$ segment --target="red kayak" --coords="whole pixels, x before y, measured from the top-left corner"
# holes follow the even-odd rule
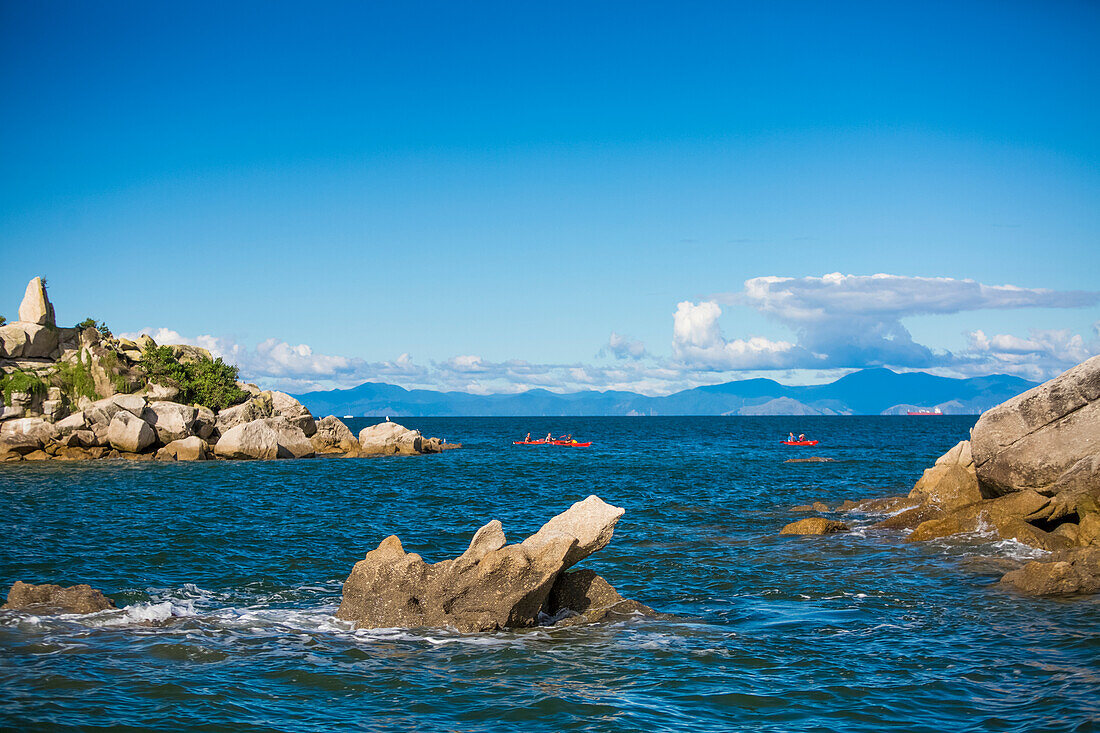
[[[563,441],[553,441],[553,445],[559,446],[574,447],[587,447],[591,446],[591,442]]]
[[[786,445],[795,446],[813,446],[818,444],[819,440],[805,440],[801,441],[782,441],[782,444]]]
[[[514,441],[513,444],[516,445],[550,445],[554,443],[544,440],[536,440],[534,441]]]

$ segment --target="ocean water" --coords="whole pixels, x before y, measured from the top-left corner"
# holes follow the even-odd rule
[[[866,530],[877,516],[847,515],[856,531],[829,537],[779,537],[794,504],[904,493],[935,458],[967,435],[974,418],[949,417],[711,418],[452,418],[401,420],[409,426],[465,445],[464,449],[430,457],[179,464],[104,462],[0,465],[0,581],[88,583],[107,592],[122,609],[83,617],[38,617],[0,612],[0,727],[23,730],[84,729],[558,731],[880,731],[1089,731],[1100,725],[1100,599],[1024,599],[995,584],[1001,573],[1043,553],[984,534],[923,544],[904,544],[904,533]],[[597,625],[464,635],[445,630],[399,629],[356,631],[333,617],[349,568],[389,533],[431,562],[459,554],[479,525],[498,517],[513,542],[526,537],[554,514],[592,493],[627,509],[608,548],[585,562],[625,594],[671,616]],[[513,446],[510,441],[552,431],[595,441],[590,449]],[[788,448],[778,443],[789,430],[821,439],[816,448]],[[785,458],[811,455],[832,456],[834,463],[785,464]]]

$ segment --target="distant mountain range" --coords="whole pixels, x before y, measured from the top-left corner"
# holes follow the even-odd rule
[[[590,391],[562,394],[536,389],[514,394],[474,395],[469,393],[410,390],[384,383],[365,383],[353,388],[311,392],[295,396],[315,415],[394,416],[614,416],[654,415],[852,415],[905,414],[910,410],[939,408],[944,414],[977,414],[1037,385],[1007,374],[965,379],[940,377],[920,372],[899,374],[884,368],[859,370],[828,384],[809,386],[787,386],[763,377],[689,389],[662,397],[651,397],[627,391]]]

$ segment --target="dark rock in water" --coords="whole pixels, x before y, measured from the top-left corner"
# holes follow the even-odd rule
[[[583,569],[562,573],[552,587],[545,611],[553,617],[564,611],[571,611],[576,614],[557,621],[554,626],[563,626],[597,622],[639,614],[649,616],[657,615],[653,609],[638,602],[624,598],[604,579],[591,570]]]
[[[781,529],[780,534],[785,535],[821,535],[849,531],[849,527],[841,522],[820,517],[813,517],[792,522]]]
[[[1078,548],[1054,553],[1049,560],[1030,562],[1022,568],[1006,573],[1001,580],[1001,583],[1027,595],[1048,596],[1068,595],[1100,592],[1100,548]]]
[[[791,507],[791,511],[802,512],[816,511],[819,512],[827,512],[831,510],[828,505],[820,501],[816,501],[811,504],[799,505]]]
[[[38,614],[56,613],[85,614],[115,608],[115,604],[100,591],[84,584],[67,587],[51,584],[34,585],[17,580],[9,591],[3,610],[25,611]]]
[[[1030,489],[1047,496],[1059,496],[1051,506],[1045,519],[1055,520],[1072,513],[1081,495],[1100,497],[1100,356],[1095,356],[1057,377],[985,412],[973,428],[971,443],[978,481],[983,495],[990,498]]]
[[[832,458],[815,456],[813,457],[786,459],[783,463],[813,463],[834,462],[835,459]]]
[[[596,496],[590,496],[549,521],[536,533],[519,544],[507,545],[500,521],[493,520],[476,532],[467,550],[460,557],[428,565],[419,555],[405,552],[397,536],[388,537],[356,564],[345,583],[337,617],[354,622],[358,628],[403,627],[451,627],[465,632],[535,626],[540,612],[545,612],[552,588],[563,571],[607,545],[623,509],[606,504]]]

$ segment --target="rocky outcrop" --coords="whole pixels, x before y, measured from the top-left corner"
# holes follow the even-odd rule
[[[49,300],[41,277],[34,277],[28,284],[18,311],[18,318],[20,322],[52,327],[56,326],[54,309]]]
[[[1045,383],[985,412],[972,430],[971,442],[977,477],[983,496],[995,497],[1023,490],[1031,490],[1054,498],[1045,519],[1054,520],[1074,513],[1079,496],[1087,494],[1100,499],[1100,355],[1090,359]]]
[[[1034,561],[1017,570],[1006,573],[1001,580],[1001,583],[1027,595],[1046,596],[1058,596],[1100,592],[1100,548],[1062,550],[1041,561]]]
[[[363,628],[396,627],[449,627],[468,632],[536,625],[540,613],[548,613],[551,590],[567,568],[607,545],[623,509],[608,505],[593,495],[557,516],[520,544],[507,545],[501,522],[494,520],[477,530],[466,551],[457,558],[428,565],[418,554],[406,553],[396,535],[388,537],[354,567],[343,587],[343,597],[337,616]],[[576,598],[583,595],[572,578],[560,598]],[[593,594],[596,604],[610,598],[599,585]]]
[[[849,527],[842,522],[821,517],[812,517],[793,522],[783,527],[780,531],[780,535],[822,535],[849,531]]]
[[[297,400],[284,392],[272,391],[271,395],[273,415],[285,418],[302,430],[307,438],[313,436],[317,430],[317,425],[311,413]]]
[[[273,416],[274,408],[270,392],[263,392],[240,404],[220,410],[217,414],[215,428],[217,433],[224,434],[234,427],[265,418]]]
[[[37,585],[16,581],[8,592],[7,600],[1,609],[42,614],[60,613],[73,614],[86,614],[114,608],[115,604],[100,591],[84,584],[67,587],[50,584]]]
[[[334,416],[328,416],[316,422],[316,432],[310,439],[317,454],[337,454],[358,455],[360,447],[359,441],[345,424],[339,419]]]
[[[360,455],[369,456],[394,455],[409,455],[437,453],[444,451],[443,443],[438,438],[424,438],[419,430],[412,430],[393,422],[387,421],[361,429],[358,436]]]
[[[315,450],[312,443],[302,430],[297,423],[293,422],[282,416],[263,419],[265,423],[274,430],[277,435],[278,449],[277,458],[308,458],[315,456]]]

